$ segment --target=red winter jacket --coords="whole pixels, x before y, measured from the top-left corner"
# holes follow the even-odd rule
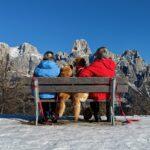
[[[111,59],[107,58],[101,58],[103,59],[99,59],[95,60],[92,64],[85,68],[80,72],[79,77],[114,77],[115,75],[115,70],[116,66],[115,62]],[[100,93],[90,93],[90,96],[89,97],[94,100],[99,101],[108,100],[109,98],[109,94],[107,93],[102,92]]]

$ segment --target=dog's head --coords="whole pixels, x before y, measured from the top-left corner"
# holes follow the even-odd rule
[[[78,66],[85,67],[86,65],[86,60],[85,59],[81,57],[77,57],[74,62],[74,66]]]
[[[73,76],[73,66],[71,65],[66,65],[61,68],[60,76],[63,77],[69,77]]]

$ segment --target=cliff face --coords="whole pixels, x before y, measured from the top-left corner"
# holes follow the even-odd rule
[[[126,108],[127,112],[130,112],[130,114],[150,114],[150,65],[145,64],[143,59],[142,58],[139,54],[137,50],[127,50],[120,56],[119,56],[117,60],[118,64],[117,73],[118,75],[123,77],[129,79],[129,92],[124,94],[123,96],[125,97],[127,101],[125,102],[124,107]]]
[[[8,45],[4,43],[0,43],[0,55],[1,53],[0,57],[1,61],[7,54],[9,55],[9,59],[13,62],[14,70],[14,71],[17,70],[17,72],[21,75],[27,76],[32,75],[35,67],[40,61],[42,57],[42,55],[38,52],[37,48],[28,43],[23,43],[22,45],[15,47],[11,47]]]
[[[82,39],[78,40],[76,40],[73,45],[72,52],[70,55],[74,58],[78,57],[82,57],[85,58],[85,59],[88,65],[89,63],[89,56],[92,54],[88,44],[86,40]]]
[[[75,43],[74,41],[73,46],[70,54],[68,54],[65,52],[59,51],[56,55],[56,60],[60,67],[62,67],[67,64],[73,65],[75,60],[75,58],[80,57],[84,58],[86,60],[87,66],[89,63],[89,58],[91,54],[91,51],[88,44],[86,40],[82,39],[77,39],[79,40],[75,40]]]

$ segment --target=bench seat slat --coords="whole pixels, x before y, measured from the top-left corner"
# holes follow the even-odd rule
[[[69,86],[49,86],[49,88],[46,86],[40,86],[39,90],[41,93],[44,92],[73,92],[71,93],[78,92],[110,92],[110,86],[104,85],[96,85],[92,86],[88,85],[81,85],[79,86],[75,85],[71,86],[67,85]],[[118,85],[117,88],[117,92],[119,93],[126,92],[128,91],[128,87],[125,85]]]
[[[72,92],[70,93],[79,92],[97,92],[99,91],[104,92],[108,92],[110,91],[110,87],[108,86],[106,86],[102,85],[104,86],[98,85],[93,86],[87,85],[79,85],[81,86],[75,85],[71,85],[65,86],[67,85],[61,86],[54,85],[56,86],[51,85],[53,86],[49,86],[49,89],[48,86],[40,86],[39,88],[39,92],[43,93],[44,92]]]
[[[54,99],[48,99],[44,100],[46,99],[40,101],[43,103],[47,102],[51,103],[52,101],[52,103],[57,101]],[[87,99],[86,102],[93,102],[95,100],[89,99]],[[72,100],[70,99],[69,98],[66,102],[70,103]],[[106,102],[106,100],[102,100],[104,101],[99,101],[102,102]],[[84,103],[84,102],[83,101],[83,103]]]

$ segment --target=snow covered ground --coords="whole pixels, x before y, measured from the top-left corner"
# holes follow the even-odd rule
[[[130,124],[124,125],[118,125],[114,126],[106,125],[102,125],[94,123],[77,123],[79,124],[72,123],[60,125],[46,126],[38,126],[28,125],[20,123],[20,119],[7,117],[0,117],[0,150],[150,150],[150,116],[144,116],[139,118],[142,119],[138,122],[134,122]]]

